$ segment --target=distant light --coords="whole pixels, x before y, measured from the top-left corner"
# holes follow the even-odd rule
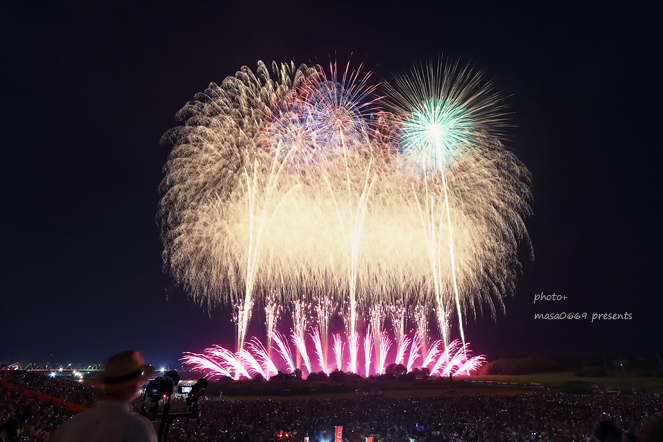
[[[48,375],[51,377],[55,377],[56,375],[56,373],[54,372],[52,372]]]
[[[162,373],[166,371],[166,369],[162,367],[160,368],[160,372],[162,372]]]

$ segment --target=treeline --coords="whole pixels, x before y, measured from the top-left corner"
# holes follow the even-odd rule
[[[429,380],[428,371],[415,369],[411,372],[401,374],[397,372],[364,378],[356,374],[336,370],[328,374],[323,372],[310,374],[304,379],[299,370],[291,374],[279,373],[268,380],[264,380],[262,376],[257,375],[251,380],[244,379],[235,381],[230,378],[223,378],[210,383],[207,389],[207,395],[211,397],[228,396],[238,396],[265,395],[269,396],[288,395],[313,395],[318,394],[355,392],[368,394],[386,390],[408,388],[406,389],[431,388],[431,381],[438,383],[442,386],[446,386],[450,381],[448,377],[433,380]],[[454,380],[453,384],[455,388],[463,386],[465,382]]]

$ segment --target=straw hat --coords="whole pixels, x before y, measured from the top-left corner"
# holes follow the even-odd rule
[[[125,351],[112,356],[107,362],[104,373],[95,379],[94,386],[106,392],[110,392],[119,390],[129,385],[145,383],[154,371],[153,367],[145,364],[141,354],[137,351]]]

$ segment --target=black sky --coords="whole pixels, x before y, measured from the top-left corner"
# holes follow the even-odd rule
[[[654,3],[619,7],[611,2],[589,6],[533,2],[509,6],[490,1],[422,3],[418,2],[235,2],[172,1],[149,2],[69,0],[39,3],[6,1],[1,11],[1,132],[0,361],[102,362],[111,353],[130,348],[140,349],[151,364],[174,364],[184,350],[200,350],[214,343],[233,343],[233,331],[227,311],[203,312],[184,295],[161,270],[159,230],[155,220],[161,171],[170,149],[158,143],[162,134],[177,124],[173,114],[210,82],[220,82],[244,65],[254,69],[258,61],[327,62],[330,54],[364,62],[385,80],[416,61],[447,55],[481,66],[509,95],[516,125],[508,145],[534,174],[534,216],[527,221],[536,259],[525,264],[516,296],[507,301],[507,315],[470,321],[467,333],[475,351],[489,356],[544,354],[651,355],[661,350],[660,224],[661,104],[662,24]],[[533,314],[549,312],[633,313],[632,321],[534,321]],[[534,293],[567,295],[567,301],[533,305]]]

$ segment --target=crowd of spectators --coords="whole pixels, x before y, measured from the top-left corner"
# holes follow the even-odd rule
[[[176,442],[233,440],[238,441],[303,440],[306,435],[312,441],[333,440],[334,426],[343,426],[343,440],[363,442],[367,436],[377,441],[469,441],[590,441],[600,421],[613,421],[626,436],[640,437],[644,426],[663,410],[660,396],[626,395],[613,396],[552,393],[537,394],[390,398],[379,396],[359,396],[355,399],[335,400],[312,398],[308,400],[201,401],[199,419],[180,418],[173,421],[169,439]],[[0,385],[0,441],[44,441],[60,425],[74,414],[66,406],[28,396],[21,389]],[[21,386],[70,401],[79,400],[85,405],[92,405],[97,399],[97,392],[70,379],[54,378],[27,372],[15,372],[4,377],[5,385]]]
[[[99,400],[99,392],[90,388],[80,381],[70,377],[51,377],[35,371],[9,370],[4,370],[2,376],[1,381],[7,384],[46,394],[65,401],[90,407]]]
[[[181,442],[222,440],[251,441],[265,441],[282,434],[294,435],[297,441],[308,435],[311,441],[333,440],[334,426],[343,426],[343,438],[352,441],[364,441],[366,436],[373,436],[375,441],[407,441],[411,438],[419,441],[590,441],[600,421],[612,420],[624,433],[639,437],[644,424],[663,410],[663,404],[658,396],[606,396],[539,393],[510,395],[425,397],[389,399],[378,396],[363,396],[352,400],[264,401],[242,402],[237,401],[207,402],[201,404],[201,418],[197,420],[181,420],[170,439]]]
[[[52,432],[75,413],[69,410],[66,404],[57,405],[52,401],[43,401],[33,396],[29,396],[18,389],[0,386],[0,441],[29,441],[39,442],[48,440]]]

